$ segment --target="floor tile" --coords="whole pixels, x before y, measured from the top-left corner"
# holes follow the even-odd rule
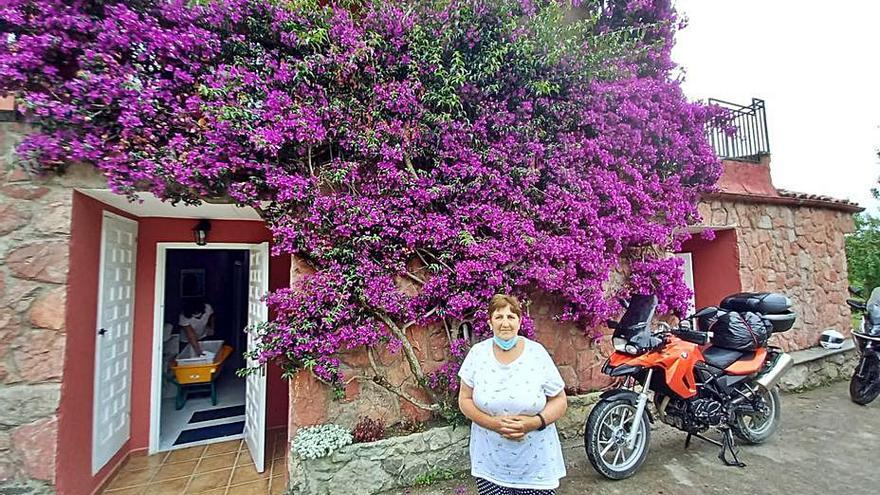
[[[234,467],[237,453],[232,452],[228,453],[207,457],[202,457],[198,465],[195,470],[195,473],[202,473],[221,469]]]
[[[101,493],[107,495],[143,495],[146,488],[145,484],[140,486],[125,488],[114,490],[107,490]]]
[[[232,440],[208,445],[206,451],[203,455],[212,455],[231,452],[237,452],[239,449],[242,442],[241,440]]]
[[[186,493],[200,493],[209,490],[226,486],[229,481],[230,469],[225,470],[217,471],[196,475],[192,479]]]
[[[287,490],[287,477],[278,476],[271,478],[270,484],[269,495],[280,495],[284,494]]]
[[[262,473],[258,473],[254,467],[252,466],[238,466],[234,470],[230,484],[235,485],[268,478],[270,474],[266,472]]]
[[[233,485],[229,487],[229,493],[236,495],[266,495],[268,492],[268,479],[264,479],[260,480],[238,485]]]
[[[179,495],[183,494],[190,479],[189,476],[175,479],[163,481],[158,483],[152,483],[146,487],[145,494],[154,495]]]
[[[190,460],[192,461],[187,461],[163,465],[153,479],[153,481],[161,481],[191,475],[194,471],[199,460]]]
[[[183,449],[171,451],[164,463],[171,463],[197,459],[201,456],[205,449],[204,444],[199,446],[191,447]]]
[[[107,485],[107,489],[110,490],[124,488],[139,485],[143,485],[149,482],[152,477],[157,473],[158,468],[149,468],[151,469],[146,469],[130,471],[121,471],[116,474],[114,479]]]
[[[163,462],[168,453],[161,453],[154,455],[136,455],[130,456],[121,471],[131,471],[159,467]]]

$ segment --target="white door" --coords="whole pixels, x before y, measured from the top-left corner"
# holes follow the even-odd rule
[[[257,471],[262,473],[265,469],[266,418],[266,367],[264,364],[258,372],[248,375],[246,382],[246,413],[244,433],[245,440],[252,456]],[[248,310],[248,320],[249,326],[268,320],[268,309],[266,305],[261,299],[268,291],[268,264],[269,258],[268,243],[262,243],[257,247],[251,248],[250,253]],[[248,351],[254,348],[254,333],[248,332]],[[247,366],[251,367],[256,366],[257,362],[248,357]]]
[[[695,312],[695,289],[693,271],[692,253],[687,253],[676,253],[676,255],[684,260],[683,266],[682,266],[685,284],[692,292],[689,302],[688,313],[689,316]]]
[[[135,265],[138,223],[104,211],[102,227],[99,271],[98,304],[95,353],[92,440],[92,474],[97,473],[119,450],[128,439],[130,432],[130,405],[132,338],[135,285]]]

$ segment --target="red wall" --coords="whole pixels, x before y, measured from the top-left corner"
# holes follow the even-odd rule
[[[97,328],[98,280],[102,216],[102,211],[106,210],[131,218],[131,216],[77,192],[73,192],[66,317],[66,342],[59,414],[58,445],[56,461],[56,487],[59,494],[90,494],[116,467],[130,449],[130,441],[92,478],[91,470],[92,420],[95,338]]]
[[[75,193],[72,213],[67,318],[67,340],[61,398],[57,466],[57,487],[60,494],[87,494],[97,488],[129,451],[148,449],[151,405],[151,393],[156,255],[158,242],[191,242],[194,219],[136,218],[79,193]],[[94,362],[94,333],[97,321],[97,296],[102,214],[103,209],[138,220],[139,224],[132,366],[131,437],[118,454],[95,477],[91,476],[91,438]],[[213,221],[209,242],[259,243],[271,240],[270,232],[258,221],[218,221]],[[269,428],[287,426],[288,387],[277,366],[270,365],[267,381],[267,424]],[[289,286],[290,258],[285,256],[270,258],[270,290]]]
[[[741,285],[739,269],[739,253],[737,243],[736,232],[732,229],[715,231],[715,240],[708,241],[697,236],[685,242],[681,251],[692,253],[692,257],[695,293],[695,304],[697,309],[707,306],[717,306],[724,296],[741,291]]]

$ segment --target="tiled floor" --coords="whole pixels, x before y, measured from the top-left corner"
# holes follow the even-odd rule
[[[242,416],[197,423],[189,423],[190,419],[196,411],[204,411],[237,405],[244,404],[245,394],[245,386],[244,379],[236,377],[232,368],[223,370],[221,375],[217,379],[217,390],[218,402],[216,406],[212,405],[209,396],[189,399],[181,410],[176,410],[174,406],[174,398],[164,398],[162,404],[160,434],[160,450],[172,449],[179,434],[185,429],[191,429],[244,420]]]
[[[278,432],[267,436],[266,471],[258,474],[243,439],[187,448],[150,456],[132,456],[110,482],[103,493],[107,495],[174,495],[191,494],[220,495],[283,494],[286,490],[288,477],[286,460],[287,444],[286,432]]]

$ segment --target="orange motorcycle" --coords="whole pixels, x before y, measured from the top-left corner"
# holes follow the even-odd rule
[[[687,433],[685,448],[694,436],[720,447],[719,459],[728,465],[743,467],[734,450],[734,436],[751,445],[765,442],[779,426],[781,408],[780,399],[775,383],[793,364],[793,359],[780,349],[766,345],[771,333],[789,330],[796,319],[789,299],[783,295],[770,293],[741,293],[726,297],[718,307],[704,308],[673,327],[661,322],[655,332],[650,326],[658,302],[655,296],[636,295],[631,298],[620,322],[609,321],[615,350],[603,368],[604,373],[621,379],[626,386],[605,391],[587,419],[584,437],[585,450],[591,464],[603,476],[616,480],[628,478],[640,468],[647,455],[654,415],[649,412],[648,403],[652,398],[656,415],[661,421]],[[713,427],[721,431],[721,442],[708,438],[702,434]]]

